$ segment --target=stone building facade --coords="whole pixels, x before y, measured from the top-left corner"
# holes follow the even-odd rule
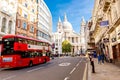
[[[12,34],[21,35],[29,37],[38,39],[51,43],[52,24],[52,17],[51,13],[49,9],[44,1],[44,0],[15,0],[16,1],[12,0],[0,0],[0,5],[1,3],[0,8],[0,39],[3,35],[8,34]]]
[[[72,54],[77,55],[75,54],[85,53],[86,49],[85,41],[86,43],[85,38],[85,31],[86,23],[83,17],[83,20],[82,18],[81,25],[81,29],[80,33],[76,33],[73,29],[72,25],[68,20],[66,14],[64,15],[64,19],[63,23],[59,17],[59,20],[57,24],[57,33],[56,31],[53,35],[53,41],[55,44],[54,54],[62,54],[62,43],[64,40],[68,40],[72,46],[71,53]]]
[[[113,61],[112,60],[116,61],[114,60],[120,60],[120,40],[119,38],[120,34],[119,36],[120,28],[120,8],[119,10],[120,6],[120,0],[95,0],[94,8],[93,11],[92,20],[92,24],[93,24],[90,31],[91,31],[95,40],[96,48],[100,49],[99,50],[100,55],[101,54],[105,54],[105,58],[106,56],[109,60]]]
[[[17,5],[17,1],[15,0],[16,1],[6,0],[0,0],[0,38],[6,34],[15,34],[15,29],[16,19]]]

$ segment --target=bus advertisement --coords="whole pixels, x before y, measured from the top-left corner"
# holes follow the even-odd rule
[[[52,51],[51,46],[48,42],[46,42],[39,40],[31,38],[25,37],[26,36],[14,35],[6,35],[2,37],[1,48],[0,64],[0,68],[15,68],[19,67],[32,66],[36,64],[45,63],[49,61],[50,61],[51,49]]]

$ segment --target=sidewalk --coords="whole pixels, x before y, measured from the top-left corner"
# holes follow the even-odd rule
[[[106,62],[103,64],[98,64],[97,59],[94,59],[95,68],[95,72],[97,73],[92,73],[91,69],[92,71],[91,67],[90,62],[88,68],[89,66],[88,70],[89,68],[88,76],[88,80],[120,80],[120,67],[117,66],[111,63],[106,63]]]

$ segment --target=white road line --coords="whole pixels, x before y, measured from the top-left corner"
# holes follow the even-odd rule
[[[72,70],[69,74],[71,74],[75,71],[76,67],[80,66],[78,65],[82,62],[82,58]]]
[[[77,68],[79,66],[79,62],[76,66]]]
[[[75,71],[76,67],[74,67],[72,71],[69,73],[71,74]]]
[[[1,80],[8,80],[17,76],[15,75],[11,76],[10,76],[3,79]]]
[[[65,79],[63,80],[67,80],[71,78],[68,77],[65,77]]]
[[[83,58],[78,62],[81,63],[83,59]]]
[[[26,72],[31,72],[36,71],[44,67],[40,67],[40,68],[33,69]]]
[[[86,62],[85,69],[83,77],[83,80],[88,80],[86,79],[87,73],[87,64]]]

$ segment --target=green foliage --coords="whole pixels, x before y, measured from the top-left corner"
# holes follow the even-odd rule
[[[66,40],[62,42],[62,52],[66,53],[71,52],[71,47],[73,46],[69,43],[70,42]]]

